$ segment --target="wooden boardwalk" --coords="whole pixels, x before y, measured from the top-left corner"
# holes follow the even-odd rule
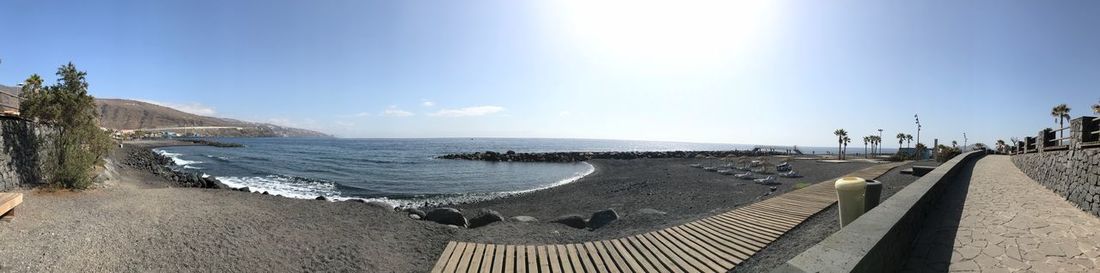
[[[541,245],[505,245],[457,242],[449,242],[431,272],[469,272],[536,273],[563,272],[568,273],[601,272],[727,272],[808,218],[837,202],[832,179],[720,214],[673,227],[618,239],[569,244]],[[867,178],[876,178],[903,163],[889,163],[877,165],[845,175]]]

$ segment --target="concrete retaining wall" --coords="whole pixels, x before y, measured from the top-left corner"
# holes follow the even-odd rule
[[[826,272],[897,272],[908,257],[914,239],[919,232],[924,220],[948,183],[969,163],[984,155],[984,152],[977,151],[962,154],[946,162],[892,196],[883,203],[819,243],[772,271],[781,273]]]
[[[1100,149],[1095,148],[1075,149],[1059,151],[1046,151],[1041,153],[1019,154],[1012,157],[1013,163],[1029,177],[1060,195],[1083,210],[1094,215],[1100,216]]]
[[[7,117],[0,117],[0,191],[7,191],[18,187],[33,186],[42,183],[47,180],[43,176],[43,160],[50,144],[44,136],[57,132],[50,127],[41,125],[25,120]]]

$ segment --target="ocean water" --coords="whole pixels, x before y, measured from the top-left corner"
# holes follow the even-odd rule
[[[172,158],[178,166],[188,171],[212,175],[231,187],[248,187],[253,191],[263,191],[289,197],[311,199],[321,195],[336,201],[355,198],[382,201],[397,205],[420,204],[424,202],[457,202],[492,198],[569,183],[593,172],[594,167],[587,163],[546,163],[490,162],[436,159],[438,155],[482,151],[551,152],[574,151],[651,151],[751,149],[751,145],[608,140],[558,139],[504,139],[482,138],[410,139],[270,138],[221,138],[213,140],[244,144],[242,148],[224,148],[205,146],[163,147],[154,150]]]

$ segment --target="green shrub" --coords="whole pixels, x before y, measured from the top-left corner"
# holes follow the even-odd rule
[[[936,161],[941,163],[945,162],[958,155],[962,153],[959,148],[951,147],[943,145],[938,145],[935,150],[935,157]]]
[[[59,68],[57,73],[58,82],[51,86],[42,86],[40,77],[33,75],[27,81],[23,88],[23,100],[20,105],[20,115],[27,119],[53,126],[57,133],[46,135],[43,140],[50,141],[54,145],[43,145],[39,147],[48,147],[44,167],[48,184],[58,187],[74,189],[83,189],[91,186],[94,166],[103,162],[104,157],[112,146],[112,141],[107,133],[99,128],[97,121],[97,113],[93,97],[87,94],[88,84],[85,79],[86,73],[78,70],[70,63]]]

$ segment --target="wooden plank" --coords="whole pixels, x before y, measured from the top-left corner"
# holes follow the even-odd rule
[[[761,206],[746,208],[734,213],[727,214],[725,215],[736,214],[743,214],[762,215],[767,216],[765,219],[775,222],[785,224],[793,222],[798,223],[812,215],[811,213],[796,213],[789,211],[782,211],[774,208],[770,208]]]
[[[681,268],[688,272],[701,272],[707,270],[706,266],[695,259],[683,250],[672,244],[655,232],[649,232],[642,235],[653,244],[661,251],[671,258],[673,262],[679,264]]]
[[[763,201],[758,203],[768,204],[790,206],[794,207],[813,208],[818,209],[822,207],[827,206],[835,202],[835,200],[830,201],[812,202],[802,202],[793,200],[785,196],[781,196],[778,198],[774,198]],[[817,195],[826,196],[826,197],[835,195],[832,193],[823,193],[821,194],[814,194]]]
[[[739,225],[749,230],[764,231],[774,237],[779,237],[786,230],[787,230],[795,225],[781,225],[781,223],[776,223],[767,219],[767,217],[752,215],[754,216],[739,216],[735,218],[727,216],[720,216],[708,219],[717,222],[738,222],[745,223],[745,225]]]
[[[709,234],[719,237],[728,241],[744,247],[744,248],[749,249],[754,253],[774,240],[770,239],[758,239],[745,235],[747,233],[739,233],[721,232],[714,229],[711,223],[693,223],[693,227],[694,227],[702,232],[709,232]]]
[[[475,244],[474,251],[470,258],[470,262],[469,267],[464,272],[471,273],[478,273],[482,259],[484,254],[485,244]]]
[[[550,252],[558,252],[559,269],[561,272],[568,273],[573,273],[573,263],[569,261],[569,251],[565,251],[565,244],[554,244],[550,246]]]
[[[460,263],[463,254],[466,250],[468,248],[472,249],[471,244],[466,243],[462,242],[457,244],[455,249],[448,261],[443,271],[444,273],[459,272],[457,269]],[[465,269],[461,270],[464,271]]]
[[[526,258],[526,267],[528,273],[539,273],[538,262],[538,256],[536,251],[535,246],[525,246]]]
[[[657,268],[658,272],[684,272],[679,267],[673,264],[666,258],[662,255],[658,255],[658,252],[651,246],[647,246],[647,241],[645,244],[639,237],[641,236],[632,236],[626,238],[626,241],[630,243],[634,248],[641,252],[648,261]]]
[[[562,265],[558,255],[557,249],[555,245],[547,245],[546,248],[548,259],[548,263],[550,270],[550,272],[555,273],[562,273]]]
[[[708,226],[723,227],[736,230],[742,234],[746,234],[747,238],[760,239],[755,241],[766,243],[773,241],[784,235],[781,232],[772,227],[756,225],[756,223],[749,224],[760,220],[755,218],[743,218],[731,219],[716,217],[715,219],[707,219]]]
[[[496,245],[494,253],[494,259],[492,263],[492,271],[490,272],[497,273],[504,273],[503,267],[505,266],[504,258],[505,260],[506,245]]]
[[[777,222],[761,214],[749,213],[738,211],[727,215],[717,215],[715,219],[738,219],[745,222],[754,224],[754,226],[758,226],[764,228],[768,228],[774,230],[782,230],[794,226],[781,222]],[[731,216],[741,216],[736,218],[732,218]]]
[[[797,222],[803,219],[808,218],[808,215],[803,216],[786,214],[774,212],[761,207],[746,207],[748,208],[741,209],[728,214],[726,215],[736,214],[753,215],[757,215],[768,216],[763,219],[770,220],[777,223],[784,224],[793,222]]]
[[[611,272],[604,263],[603,260],[594,244],[591,242],[586,242],[582,245],[584,245],[586,250],[590,257],[593,262],[596,272]]]
[[[809,206],[797,206],[784,203],[787,201],[773,201],[775,202],[761,203],[756,204],[749,206],[749,207],[775,210],[795,214],[804,214],[809,215],[821,210],[826,207],[824,204],[816,204],[802,203]]]
[[[625,249],[636,262],[638,262],[638,266],[641,266],[642,271],[637,272],[651,272],[655,273],[662,272],[657,269],[663,269],[664,266],[658,261],[651,261],[647,260],[646,255],[639,250],[625,238],[621,239],[617,239],[613,240],[617,246],[622,248],[620,249]]]
[[[690,247],[685,243],[667,233],[667,230],[660,230],[650,233],[653,237],[660,241],[687,262],[700,271],[705,271],[712,270],[715,272],[723,271],[728,268],[721,266],[707,258],[699,251]]]
[[[551,263],[548,256],[547,249],[545,245],[540,245],[536,247],[537,251],[538,259],[538,268],[540,273],[546,273],[550,272],[550,265]]]
[[[3,215],[14,209],[18,206],[23,202],[23,193],[0,193],[0,215]]]
[[[763,243],[773,241],[782,235],[782,232],[776,230],[777,228],[760,224],[763,222],[757,218],[747,218],[730,219],[717,217],[719,218],[710,219],[708,222],[716,226],[726,226],[759,238],[766,239],[767,241],[756,240]]]
[[[602,259],[604,264],[608,270],[608,272],[616,273],[620,273],[620,270],[611,256],[611,253],[606,248],[600,241],[596,241],[592,243],[596,248]]]
[[[699,255],[696,257],[706,264],[713,264],[713,268],[717,268],[717,271],[724,271],[733,268],[734,265],[741,261],[736,258],[736,262],[732,261],[731,256],[708,245],[702,239],[689,236],[685,233],[679,233],[681,232],[675,227],[659,231],[672,243],[682,245],[682,248],[688,248]]]
[[[759,215],[747,213],[741,210],[737,210],[713,216],[711,219],[722,219],[743,221],[760,222],[762,226],[767,226],[771,227],[780,228],[781,224],[777,222],[767,221],[768,219]]]
[[[657,258],[674,272],[693,272],[692,267],[684,262],[662,246],[651,240],[647,234],[636,235],[635,238],[648,248]]]
[[[520,257],[516,250],[516,245],[507,245],[505,249],[505,253],[504,255],[505,259],[504,266],[504,273],[513,273],[517,272],[516,269],[516,263],[517,257]],[[522,259],[519,263],[523,263]],[[520,272],[524,272],[521,269]]]
[[[758,231],[755,227],[750,228],[739,225],[735,225],[728,222],[724,222],[714,218],[696,222],[698,225],[707,227],[715,230],[715,233],[725,235],[731,235],[736,234],[752,242],[756,245],[761,246],[774,240],[779,236],[764,232]]]
[[[486,244],[485,247],[480,264],[480,269],[476,272],[481,273],[490,273],[493,265],[493,259],[495,252],[495,244]]]
[[[623,271],[630,272],[645,272],[645,268],[640,265],[635,257],[635,254],[628,250],[618,239],[607,241],[607,244],[610,244],[609,248],[615,248],[625,262],[628,270]]]
[[[571,245],[566,245],[562,246],[568,254],[569,260],[572,266],[571,272],[581,273],[586,271],[585,270],[582,265],[578,254],[574,245],[570,244]]]
[[[598,272],[595,266],[593,263],[588,251],[583,244],[573,244],[569,246],[575,248],[578,254],[578,258],[581,260],[581,264],[585,272]]]
[[[445,248],[443,252],[437,262],[431,270],[430,272],[434,273],[438,273],[442,272],[445,267],[447,263],[448,259],[454,251],[456,247],[457,243],[453,241],[449,241]]]
[[[729,244],[722,242],[718,239],[709,238],[698,234],[685,226],[679,226],[669,229],[669,231],[679,235],[710,252],[715,257],[733,265],[739,264],[749,257],[751,253],[742,253]]]
[[[621,253],[616,249],[614,245],[608,241],[604,240],[596,243],[604,245],[603,246],[610,255],[610,258],[621,272],[631,272],[631,269],[623,257],[623,253]]]

